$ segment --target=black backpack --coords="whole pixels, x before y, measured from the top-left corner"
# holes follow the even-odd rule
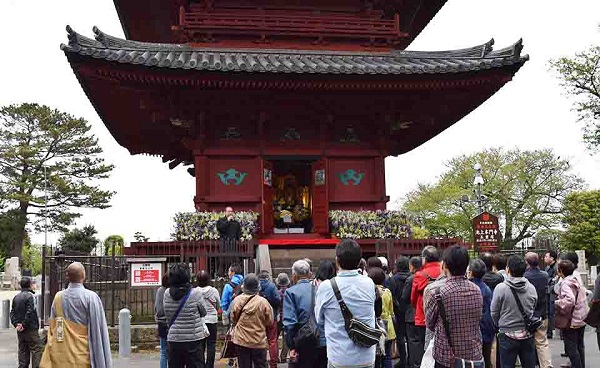
[[[318,327],[314,313],[315,297],[316,290],[314,284],[311,284],[311,303],[309,319],[302,325],[296,334],[294,339],[295,349],[302,350],[306,350],[313,351],[318,344],[320,335]]]

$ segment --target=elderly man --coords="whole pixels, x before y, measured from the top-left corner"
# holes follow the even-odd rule
[[[92,291],[85,289],[83,285],[86,276],[84,267],[81,263],[75,262],[68,266],[66,274],[69,281],[68,288],[56,294],[51,308],[50,327],[48,334],[48,341],[39,367],[43,368],[66,367],[83,367],[108,368],[112,367],[110,345],[103,305],[98,295]]]
[[[551,358],[547,336],[548,319],[547,302],[547,287],[549,283],[549,276],[545,271],[541,271],[539,267],[540,260],[538,254],[533,252],[528,252],[525,256],[525,260],[527,264],[527,269],[524,276],[535,288],[537,293],[537,302],[534,313],[534,317],[540,317],[543,321],[543,325],[534,333],[534,339],[539,365],[540,368],[548,368],[552,367]]]
[[[295,345],[296,332],[309,320],[310,316],[315,311],[311,307],[311,302],[313,297],[313,293],[316,293],[316,287],[310,281],[311,271],[309,263],[304,260],[297,260],[292,267],[292,281],[295,285],[285,291],[283,306],[283,323],[285,334],[287,344],[290,350],[290,357],[297,360],[296,367],[323,367],[327,361],[327,355],[324,347],[317,347],[312,349],[300,350]]]
[[[361,257],[361,248],[355,240],[347,239],[340,242],[336,247],[336,262],[338,269],[337,277],[323,281],[319,286],[316,297],[315,311],[318,325],[324,324],[328,363],[330,367],[339,368],[351,367],[353,368],[372,367],[375,361],[375,345],[367,348],[356,345],[349,337],[345,327],[345,323],[334,288],[354,317],[373,328],[375,327],[375,286],[372,280],[359,274],[358,268]]]
[[[234,211],[232,207],[226,207],[225,212],[225,216],[219,219],[216,225],[221,240],[222,252],[231,251],[235,250],[235,243],[240,240],[242,235],[240,223],[236,220],[234,215]]]
[[[19,356],[19,368],[25,368],[29,367],[30,359],[33,368],[38,368],[40,363],[41,355],[43,347],[41,343],[38,331],[39,327],[39,323],[34,300],[34,292],[31,288],[31,277],[23,276],[20,281],[21,292],[14,297],[10,314],[11,322],[17,331]]]

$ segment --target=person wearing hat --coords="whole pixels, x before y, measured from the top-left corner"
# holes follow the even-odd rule
[[[235,298],[230,313],[230,319],[235,326],[234,328],[232,341],[238,348],[238,362],[239,368],[266,368],[266,350],[269,346],[267,340],[266,332],[274,321],[272,307],[266,299],[259,295],[260,290],[260,284],[259,279],[256,274],[252,273],[246,276],[243,283],[243,294]]]
[[[288,346],[287,346],[284,333],[285,333],[283,326],[283,303],[285,295],[286,290],[290,285],[290,281],[289,276],[285,273],[280,273],[277,277],[276,281],[276,285],[278,290],[278,294],[280,299],[280,307],[279,311],[276,316],[277,324],[277,340],[281,334],[282,338],[282,348],[279,357],[279,363],[286,363],[289,350]]]

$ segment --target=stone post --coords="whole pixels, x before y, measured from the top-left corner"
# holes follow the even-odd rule
[[[2,301],[2,305],[0,321],[0,328],[3,329],[8,329],[10,325],[10,300],[7,299]]]
[[[130,357],[131,353],[131,328],[130,311],[126,308],[120,310],[119,315],[119,358],[126,358]]]

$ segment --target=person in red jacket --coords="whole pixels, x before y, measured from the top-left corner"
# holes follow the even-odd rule
[[[415,309],[415,327],[417,331],[419,340],[417,350],[420,355],[415,358],[415,363],[420,364],[425,348],[425,339],[426,327],[423,298],[424,290],[428,284],[434,281],[439,277],[441,272],[440,261],[440,256],[438,250],[433,246],[426,246],[422,251],[423,267],[415,274],[412,286],[411,297],[411,303]]]

